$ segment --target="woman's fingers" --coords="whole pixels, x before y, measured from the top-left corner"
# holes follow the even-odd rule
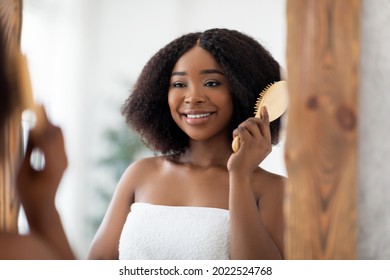
[[[61,129],[50,122],[42,105],[41,110],[41,118],[39,127],[35,127],[30,131],[25,156],[22,163],[20,172],[25,174],[31,172],[42,171],[38,173],[40,174],[43,172],[57,174],[62,174],[68,163],[65,148],[63,135]],[[38,170],[31,165],[31,157],[35,149],[38,149],[42,154],[39,156],[44,157],[44,165]]]
[[[266,138],[267,140],[271,140],[271,135],[269,125],[269,116],[267,111],[265,107],[262,107],[261,112],[261,118],[248,118],[247,120],[240,124],[238,128],[233,132],[233,136],[234,136],[247,133],[252,136],[256,138]]]
[[[243,172],[252,171],[263,161],[272,150],[270,127],[269,126],[269,119],[267,111],[264,106],[261,110],[260,118],[249,118],[238,126],[238,128],[233,131],[233,137],[239,136],[240,142],[240,147],[236,155],[238,155],[239,159],[235,156],[231,157],[228,164],[229,171],[235,170],[235,171],[239,170]]]
[[[264,137],[265,138],[271,142],[271,136],[270,127],[269,116],[267,108],[264,105],[261,109],[260,107],[261,113],[260,111],[261,121],[259,127],[260,127],[261,133]]]

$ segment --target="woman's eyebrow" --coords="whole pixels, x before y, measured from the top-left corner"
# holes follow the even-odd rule
[[[201,69],[200,74],[217,74],[224,75],[222,71],[215,69],[204,69],[206,70],[202,70]],[[174,72],[170,75],[172,76],[176,76],[175,75],[179,76],[183,76],[187,75],[187,72],[183,71],[176,71],[178,72]]]
[[[216,69],[206,69],[199,72],[202,74],[218,74],[223,75],[225,74],[221,71]]]
[[[183,76],[187,75],[187,72],[183,71],[181,72],[174,72],[170,75],[173,76],[178,75],[179,76]]]

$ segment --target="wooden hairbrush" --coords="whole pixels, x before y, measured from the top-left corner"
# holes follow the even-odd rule
[[[271,122],[278,118],[285,112],[287,108],[288,102],[287,81],[279,81],[268,85],[265,89],[261,91],[255,105],[255,117],[260,119],[260,112],[262,107],[266,106],[269,116],[269,121]],[[237,153],[240,147],[240,139],[237,135],[233,140],[232,144],[232,148],[235,153]]]
[[[21,100],[20,105],[20,109],[22,113],[28,110],[30,114],[27,115],[30,117],[24,120],[27,121],[29,130],[33,128],[36,132],[40,134],[44,130],[45,126],[44,122],[45,118],[45,114],[43,106],[36,103],[33,97],[32,88],[28,66],[27,60],[26,56],[21,53],[19,53],[17,64],[17,74],[20,96]],[[37,171],[43,170],[45,166],[45,159],[44,154],[39,148],[35,148],[31,153],[30,159],[30,163],[31,167]]]
[[[17,64],[17,68],[18,82],[21,100],[21,110],[22,112],[26,110],[31,110],[35,117],[35,122],[34,126],[36,130],[41,130],[43,124],[42,119],[43,121],[43,107],[39,105],[35,102],[33,97],[31,81],[29,72],[27,60],[26,56],[21,53],[19,53]]]

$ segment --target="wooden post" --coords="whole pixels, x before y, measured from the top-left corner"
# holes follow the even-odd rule
[[[357,183],[357,132],[358,124],[357,99],[359,83],[360,22],[360,0],[287,0],[287,71],[290,99],[285,150],[286,167],[289,179],[286,188],[285,211],[286,228],[285,233],[285,254],[288,259],[355,259],[357,254],[357,213],[356,209]]]
[[[0,138],[0,231],[16,231],[18,227],[18,217],[20,205],[14,188],[16,169],[23,152],[21,129],[21,119],[20,112],[14,108],[9,108],[9,112],[12,112],[11,116],[2,123]],[[7,58],[13,57],[13,54],[19,51],[20,45],[22,14],[22,0],[1,0],[0,5],[0,27],[5,35],[5,42],[0,51],[5,53]],[[12,92],[4,92],[1,96],[8,94],[18,94],[17,90]],[[10,65],[5,65],[7,70],[13,67]],[[14,63],[11,59],[7,59],[7,63]],[[12,76],[8,78],[12,81]]]

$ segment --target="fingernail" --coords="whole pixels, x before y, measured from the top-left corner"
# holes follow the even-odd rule
[[[263,117],[264,117],[268,115],[268,111],[266,106],[263,106],[262,118]]]

